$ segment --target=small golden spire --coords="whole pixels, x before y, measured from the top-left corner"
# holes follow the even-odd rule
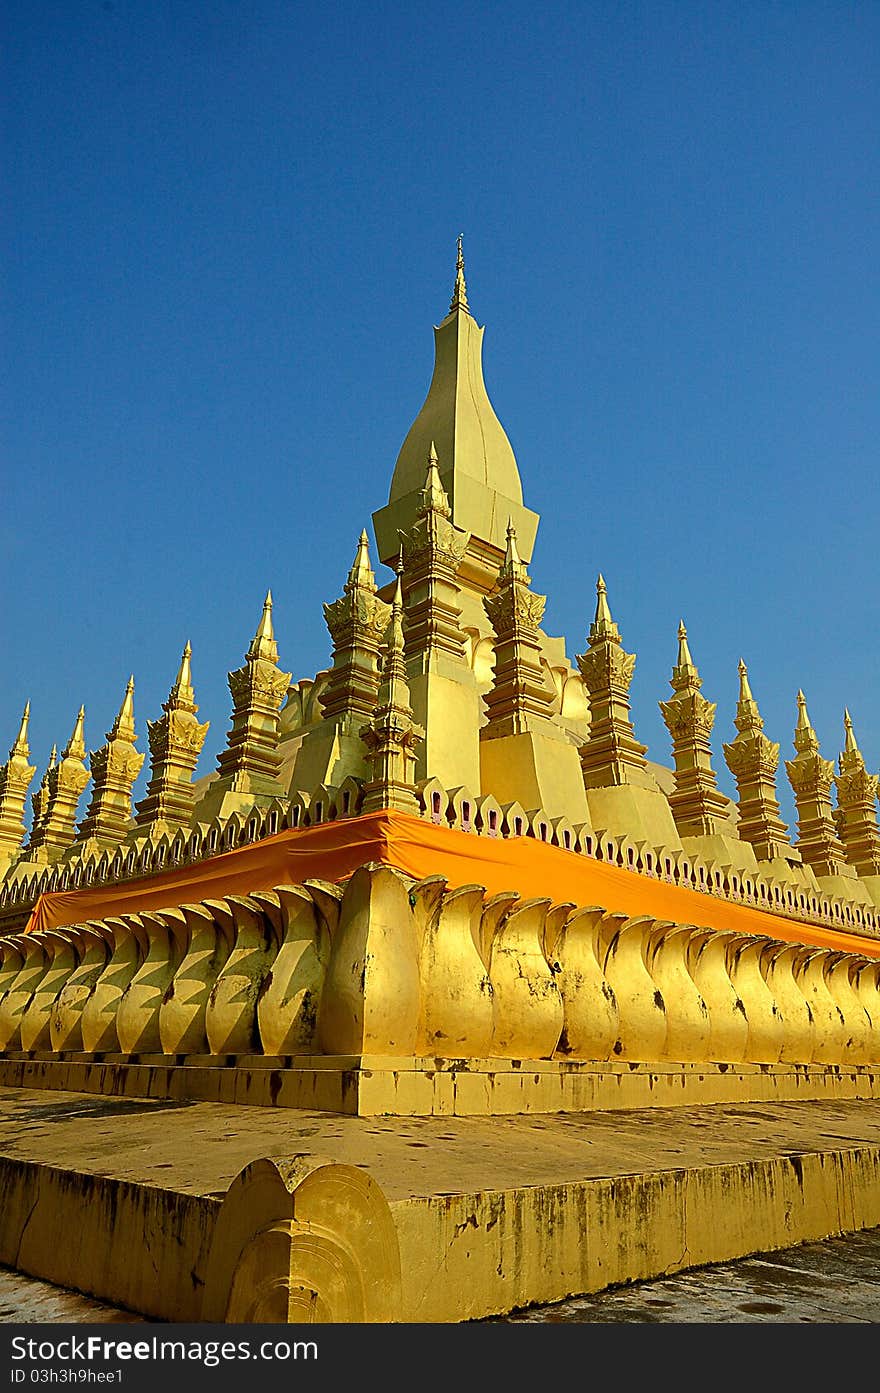
[[[678,667],[694,667],[687,640],[687,632],[684,620],[681,618],[678,629],[679,650],[678,661]]]
[[[402,556],[398,566],[396,583],[391,608],[390,637],[386,640],[390,651],[402,655],[404,651],[403,622],[403,615],[404,609],[402,583]]]
[[[276,663],[278,655],[277,645],[274,638],[274,632],[272,618],[272,611],[273,603],[271,590],[268,590],[264,602],[260,621],[257,630],[246,655],[246,659],[265,659]]]
[[[805,696],[801,689],[797,694],[798,713],[793,742],[796,752],[804,754],[817,754],[819,750],[819,743],[816,733],[811,724]]]
[[[844,717],[845,733],[845,739],[844,754],[859,754],[860,752],[854,732],[853,723],[848,709],[845,709]]]
[[[693,660],[688,644],[686,627],[683,619],[679,622],[678,633],[679,648],[677,663],[673,670],[671,685],[675,691],[681,691],[685,689],[692,689],[698,691],[702,686],[697,667]]]
[[[397,578],[392,603],[392,620],[397,619],[398,623],[402,623],[403,605],[402,582],[402,558],[397,569]],[[401,632],[401,644],[402,642],[402,630]]]
[[[27,760],[29,756],[28,733],[30,710],[30,703],[28,699],[24,708],[19,730],[17,737],[9,753],[11,759],[16,757]]]
[[[183,651],[178,673],[170,692],[167,702],[163,704],[163,708],[167,711],[173,708],[187,710],[194,713],[199,709],[194,700],[194,690],[192,682],[191,663],[192,648],[188,640]]]
[[[505,558],[500,571],[500,577],[512,577],[523,581],[527,584],[531,584],[531,579],[528,575],[527,569],[519,554],[516,540],[517,533],[511,517],[509,519],[507,529],[507,542]]]
[[[357,552],[346,582],[345,588],[346,592],[357,587],[375,592],[375,576],[371,566],[369,550],[369,543],[367,531],[363,529],[360,535]]]
[[[81,706],[70,738],[62,753],[62,758],[84,759],[86,752],[84,737],[84,706]]]
[[[133,705],[134,679],[132,674],[129,679],[121,706],[110,730],[107,734],[107,740],[120,739],[133,743],[135,739],[135,730]]]
[[[57,763],[57,745],[53,743],[50,755],[49,763],[47,767],[47,774],[50,770],[54,769]]]
[[[738,664],[738,670],[740,681],[740,701],[745,702],[752,702],[754,699],[750,687],[748,676],[748,670],[744,661],[741,657]]]
[[[422,490],[422,503],[417,516],[422,517],[432,512],[438,513],[447,518],[451,517],[451,509],[447,495],[440,477],[437,452],[433,439],[429,453],[426,480]]]
[[[463,242],[463,234],[459,233],[457,244],[457,253],[456,274],[453,295],[450,305],[450,313],[460,309],[470,314],[468,303],[464,271]]]
[[[763,730],[763,721],[750,687],[747,666],[741,657],[738,666],[738,670],[740,682],[740,692],[734,724],[740,732],[759,731]]]
[[[607,598],[607,587],[603,576],[600,572],[597,579],[597,602],[594,620],[589,632],[589,643],[610,639],[616,642],[620,642],[620,635],[618,627],[612,617]]]
[[[397,577],[391,608],[391,614],[384,641],[385,650],[378,696],[378,706],[391,705],[398,701],[404,708],[409,706],[409,693],[404,655],[405,647],[403,628],[402,566],[398,562]]]

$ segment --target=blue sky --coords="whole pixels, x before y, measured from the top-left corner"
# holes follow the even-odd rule
[[[309,677],[330,659],[320,603],[339,594],[361,528],[385,499],[397,452],[431,379],[432,329],[449,306],[457,232],[464,231],[470,305],[485,330],[486,385],[517,454],[527,503],[543,515],[531,575],[548,600],[545,627],[582,652],[600,569],[627,648],[639,654],[632,694],[636,729],[654,759],[670,760],[660,713],[683,614],[708,697],[719,702],[714,743],[720,786],[733,792],[719,746],[732,736],[739,655],[745,656],[768,733],[790,756],[796,691],[802,685],[827,758],[841,749],[843,705],[849,705],[870,768],[880,764],[878,604],[880,377],[880,6],[861,3],[508,3],[447,7],[386,3],[41,3],[7,0],[3,8],[2,437],[0,758],[13,740],[24,699],[32,699],[31,756],[41,773],[52,742],[65,743],[82,701],[90,749],[101,744],[133,670],[140,749],[173,679],[184,640],[191,639],[197,697],[211,728],[198,773],[211,770],[228,728],[227,670],[239,664],[271,585],[282,666]]]

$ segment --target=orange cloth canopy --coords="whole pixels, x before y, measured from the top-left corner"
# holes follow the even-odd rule
[[[865,935],[808,924],[663,881],[527,837],[493,838],[448,828],[396,811],[382,811],[300,830],[288,829],[262,841],[166,872],[111,885],[45,894],[38,899],[25,930],[30,932],[122,914],[163,908],[314,879],[337,882],[368,862],[396,867],[417,879],[441,873],[451,886],[479,884],[490,894],[515,890],[524,898],[543,898],[666,920],[880,957],[880,942]]]

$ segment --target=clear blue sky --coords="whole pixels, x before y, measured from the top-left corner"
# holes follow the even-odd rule
[[[320,603],[339,594],[361,528],[384,501],[397,452],[431,378],[432,329],[449,306],[456,234],[464,230],[470,305],[485,330],[486,383],[518,458],[527,503],[543,515],[532,570],[534,588],[549,595],[545,627],[582,652],[600,569],[627,647],[638,652],[632,713],[652,759],[670,760],[660,713],[683,614],[709,699],[717,700],[716,763],[722,788],[733,791],[719,748],[732,735],[739,655],[745,656],[768,733],[790,756],[797,687],[803,686],[826,757],[841,749],[843,705],[849,704],[870,769],[880,764],[878,605],[880,385],[880,8],[877,4],[714,2],[436,5],[228,0],[204,4],[7,0],[3,8],[2,443],[0,758],[30,697],[34,792],[53,740],[65,744],[82,701],[90,749],[101,744],[133,669],[141,749],[190,638],[198,700],[211,728],[198,773],[209,772],[229,726],[225,671],[239,665],[271,585],[282,666],[308,677],[330,660]]]

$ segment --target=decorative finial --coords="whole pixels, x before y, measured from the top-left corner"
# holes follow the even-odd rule
[[[54,742],[50,754],[48,769],[51,770],[57,765],[57,746]]]
[[[845,709],[844,715],[845,735],[845,741],[844,752],[848,754],[859,753],[859,747],[854,732],[853,723],[848,709]]]
[[[819,751],[819,743],[815,732],[811,725],[805,695],[799,688],[797,695],[797,702],[798,712],[793,741],[795,750],[802,755],[817,755]]]
[[[469,312],[464,271],[463,242],[463,234],[459,233],[457,244],[457,252],[456,275],[453,295],[450,305],[450,312],[460,309]]]
[[[763,731],[763,720],[760,715],[758,706],[753,696],[750,686],[747,667],[744,661],[741,657],[738,666],[740,685],[739,699],[734,724],[741,733],[758,732]]]
[[[428,459],[426,481],[422,490],[422,503],[417,516],[422,517],[432,512],[438,513],[447,518],[452,517],[448,497],[440,479],[437,451],[432,439]]]
[[[695,668],[687,640],[687,632],[684,620],[682,619],[679,624],[678,631],[679,649],[678,666],[682,668],[686,667]]]
[[[749,682],[747,665],[741,657],[738,664],[738,672],[740,680],[740,701],[754,701]]]
[[[199,710],[194,704],[194,692],[192,683],[191,666],[192,647],[188,640],[185,645],[177,675],[169,696],[169,704],[194,711]]]
[[[670,684],[674,691],[694,690],[698,692],[703,685],[691,654],[688,643],[685,622],[681,619],[678,628],[678,660],[674,668]]]
[[[500,573],[502,577],[514,577],[530,584],[530,578],[519,554],[516,541],[517,535],[516,529],[511,518],[509,517],[506,533],[507,542],[505,557]]]
[[[275,642],[272,618],[272,608],[273,604],[271,590],[267,590],[259,625],[246,655],[247,659],[266,659],[271,662],[276,662],[278,655],[277,646]]]
[[[133,708],[134,681],[133,673],[129,679],[121,706],[110,730],[107,734],[107,740],[120,739],[133,743],[135,739],[134,713]]]
[[[392,691],[395,680],[405,679],[403,617],[402,565],[399,559],[397,569],[397,578],[391,608],[391,615],[384,639],[386,652],[383,667],[383,683],[390,684],[388,690]]]
[[[18,734],[9,754],[11,759],[16,757],[27,760],[29,756],[28,733],[30,710],[30,702],[28,699],[24,708]]]
[[[599,573],[596,586],[597,594],[597,602],[594,620],[589,633],[589,642],[594,642],[607,639],[620,642],[619,630],[612,617],[607,598],[607,588],[603,575]]]
[[[370,560],[368,534],[364,528],[360,535],[356,555],[348,576],[345,588],[348,591],[357,587],[375,592],[375,579]]]
[[[82,760],[85,756],[86,752],[84,737],[84,706],[80,706],[73,731],[67,745],[63,751],[63,758],[70,758]]]

